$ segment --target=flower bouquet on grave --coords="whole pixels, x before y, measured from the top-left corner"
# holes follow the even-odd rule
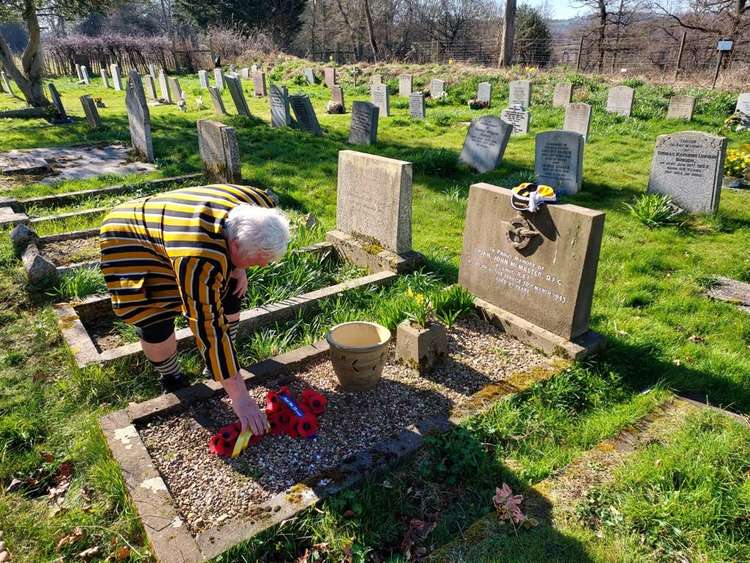
[[[469,100],[468,101],[468,105],[470,109],[485,109],[489,107],[489,103],[487,101],[476,99],[471,99]]]

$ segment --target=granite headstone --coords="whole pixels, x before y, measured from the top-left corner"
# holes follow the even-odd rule
[[[298,94],[288,96],[290,105],[295,115],[296,121],[301,129],[318,136],[323,135],[315,112],[309,97],[304,94]]]
[[[581,190],[583,172],[583,163],[584,141],[582,134],[570,131],[546,131],[536,135],[535,144],[535,174],[537,183],[549,185],[559,194],[574,194]]]
[[[589,135],[592,110],[590,105],[585,103],[571,103],[566,107],[563,130],[576,132],[582,135],[586,143]]]
[[[512,131],[512,126],[495,116],[482,116],[472,121],[465,139],[460,157],[461,161],[482,173],[495,169],[501,161]]]
[[[287,127],[291,125],[291,119],[287,88],[284,86],[279,87],[271,83],[269,99],[271,115],[271,127]]]
[[[379,108],[370,102],[359,101],[355,101],[352,105],[350,131],[348,142],[352,144],[368,145],[377,143],[377,132],[378,126]]]
[[[388,117],[390,114],[390,96],[386,84],[372,84],[370,89],[371,91],[371,102],[378,107],[380,116]]]
[[[623,116],[631,116],[632,108],[634,101],[634,89],[627,86],[617,86],[610,89],[608,94],[606,110],[609,113],[616,113]]]
[[[154,155],[151,132],[150,115],[143,88],[141,79],[137,71],[131,70],[129,74],[126,92],[126,107],[127,111],[132,145],[136,152],[147,162],[154,162]]]

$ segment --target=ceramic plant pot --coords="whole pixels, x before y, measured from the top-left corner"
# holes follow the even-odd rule
[[[397,332],[396,355],[398,361],[413,369],[417,369],[421,373],[428,373],[444,360],[447,355],[448,349],[446,328],[441,323],[432,323],[426,328],[415,326],[408,320],[404,320],[398,327]]]
[[[334,370],[341,386],[346,391],[364,391],[374,388],[380,380],[388,352],[387,346],[392,334],[387,328],[372,322],[355,321],[338,325],[330,329],[326,337],[331,349],[330,355]]]

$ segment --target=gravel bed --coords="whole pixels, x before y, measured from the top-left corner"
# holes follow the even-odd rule
[[[307,386],[323,392],[328,398],[328,409],[321,419],[317,438],[313,440],[292,439],[286,436],[267,436],[259,445],[249,447],[238,459],[222,459],[208,452],[208,439],[222,426],[235,420],[227,398],[221,397],[196,403],[180,413],[153,419],[138,430],[157,468],[163,477],[190,529],[196,532],[234,517],[251,514],[254,506],[297,483],[338,465],[346,458],[421,420],[438,415],[449,415],[453,409],[470,405],[474,394],[503,381],[515,373],[550,364],[550,360],[482,320],[471,317],[460,321],[449,330],[449,359],[428,378],[394,362],[392,357],[385,367],[382,380],[374,390],[362,393],[350,393],[340,390],[330,362],[326,357],[309,361],[285,381],[296,396]],[[271,381],[250,390],[253,396],[261,402],[268,388],[277,388],[278,382]]]
[[[51,261],[57,266],[65,266],[81,262],[97,260],[100,258],[100,253],[99,236],[94,237],[73,239],[54,242],[44,243],[41,249],[43,255]]]

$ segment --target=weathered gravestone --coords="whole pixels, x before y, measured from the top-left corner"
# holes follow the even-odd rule
[[[224,89],[225,85],[224,76],[223,72],[221,68],[214,68],[214,76],[215,86],[221,93]]]
[[[89,95],[82,95],[80,99],[90,130],[95,130],[101,127],[102,123],[94,99]]]
[[[571,103],[566,107],[563,130],[576,132],[582,135],[586,143],[589,135],[592,111],[590,105],[585,103]]]
[[[86,85],[90,85],[90,78],[89,74],[88,69],[85,65],[81,65],[81,81]]]
[[[553,95],[553,107],[565,107],[571,103],[573,87],[571,83],[558,83],[555,87]]]
[[[479,172],[484,173],[495,169],[501,161],[513,128],[496,116],[483,116],[472,120],[459,159]]]
[[[81,65],[80,65],[76,63],[75,66],[76,73],[79,84],[82,80]]]
[[[411,74],[405,74],[399,76],[399,96],[403,97],[407,97],[411,95],[413,87],[413,78]]]
[[[152,77],[153,81],[157,79],[157,74],[156,67],[153,63],[149,63],[148,66],[149,71],[148,74]]]
[[[491,104],[492,88],[492,84],[489,82],[482,82],[478,84],[477,93],[477,101],[484,103],[489,108]]]
[[[58,91],[55,85],[52,82],[48,83],[48,88],[53,105],[57,114],[55,122],[58,123],[68,123],[72,121],[68,116],[64,107],[62,100]]]
[[[377,139],[377,135],[379,112],[379,108],[370,102],[355,101],[352,106],[350,132],[348,142],[351,144],[357,144],[368,145],[376,143]]]
[[[517,80],[509,82],[509,107],[512,108],[519,105],[524,111],[530,107],[531,93],[531,82],[527,80]]]
[[[121,70],[118,64],[111,64],[110,69],[113,82],[113,86],[116,91],[121,91],[123,90],[121,78]]]
[[[340,105],[344,113],[346,112],[345,102],[343,88],[338,85],[334,85],[331,89],[331,99],[332,103],[336,105]]]
[[[136,70],[130,70],[126,93],[126,106],[128,117],[132,145],[136,152],[147,162],[154,162],[154,155],[151,132],[150,119],[150,114],[146,100],[145,95],[140,77]]]
[[[106,67],[102,66],[100,70],[101,77],[103,86],[106,88],[110,88],[109,75],[107,71]]]
[[[736,111],[739,111],[746,115],[750,115],[750,92],[749,92],[739,94],[736,106]]]
[[[271,127],[287,127],[291,125],[291,119],[287,88],[283,86],[279,87],[271,83],[269,99],[271,115]]]
[[[312,68],[304,68],[303,73],[304,76],[308,83],[308,84],[313,85],[317,84],[316,83],[316,77]]]
[[[336,76],[336,69],[332,67],[324,67],[324,81],[325,85],[329,88],[333,88],[337,83]]]
[[[238,77],[227,75],[224,80],[237,111],[238,115],[249,117],[250,113],[241,83]]]
[[[310,99],[306,94],[299,94],[297,95],[290,95],[288,99],[293,110],[298,124],[301,129],[309,132],[317,136],[322,135],[318,120]]]
[[[203,89],[208,89],[209,85],[209,83],[208,72],[204,70],[199,70],[198,73],[200,87]]]
[[[620,115],[627,116],[631,115],[634,98],[634,90],[627,86],[616,86],[609,90],[607,101],[606,111],[610,113],[616,113]]]
[[[183,99],[183,93],[178,79],[173,77],[168,77],[168,86],[171,98],[176,101],[179,101]]]
[[[259,68],[257,64],[255,63],[253,63],[250,68],[250,75],[251,75],[259,70]]]
[[[240,75],[243,80],[250,80],[251,76],[251,72],[249,67],[244,67],[240,69]]]
[[[224,105],[220,90],[215,87],[209,87],[208,89],[214,108],[214,112],[218,115],[228,115]]]
[[[529,131],[530,113],[519,106],[504,109],[501,113],[501,119],[512,126],[512,131],[513,135],[527,134]]]
[[[382,79],[382,75],[378,74],[372,74],[370,78],[370,84],[381,84],[383,83]]]
[[[409,111],[410,117],[418,119],[423,119],[425,116],[425,100],[424,93],[420,92],[412,92],[409,97]]]
[[[434,99],[438,99],[442,97],[446,94],[445,89],[445,81],[438,79],[432,79],[430,83],[430,96]]]
[[[164,103],[169,104],[173,103],[166,73],[165,73],[163,69],[159,71],[159,83],[161,96],[160,101]]]
[[[238,142],[235,129],[222,123],[209,120],[198,120],[197,124],[200,155],[202,159],[206,175],[213,181],[229,183],[241,183],[240,156]]]
[[[477,297],[477,305],[484,310],[510,334],[549,354],[580,358],[602,343],[602,338],[589,330],[589,321],[605,217],[602,212],[568,204],[544,205],[535,213],[519,212],[511,207],[511,190],[484,183],[471,185],[465,222],[462,252],[459,273],[459,283]]]
[[[258,71],[252,75],[255,97],[264,97],[267,95],[266,82],[266,76],[264,71]]]
[[[144,86],[145,88],[145,92],[147,97],[154,102],[158,102],[158,96],[156,91],[155,80],[149,73],[144,76],[145,80]]]
[[[670,195],[674,203],[689,212],[710,213],[718,210],[727,142],[726,138],[701,132],[685,131],[657,137],[648,185],[648,192]]]
[[[584,141],[583,136],[578,133],[570,131],[547,131],[536,135],[535,142],[535,174],[537,183],[551,185],[557,193],[574,194],[580,191],[582,185]]]
[[[691,96],[672,96],[670,99],[667,114],[667,119],[686,120],[691,121],[693,116],[695,100],[695,97]]]
[[[12,95],[13,93],[12,88],[6,75],[5,71],[0,71],[0,85],[4,93]]]
[[[371,103],[378,107],[380,116],[388,117],[390,114],[390,96],[386,84],[371,84]]]

